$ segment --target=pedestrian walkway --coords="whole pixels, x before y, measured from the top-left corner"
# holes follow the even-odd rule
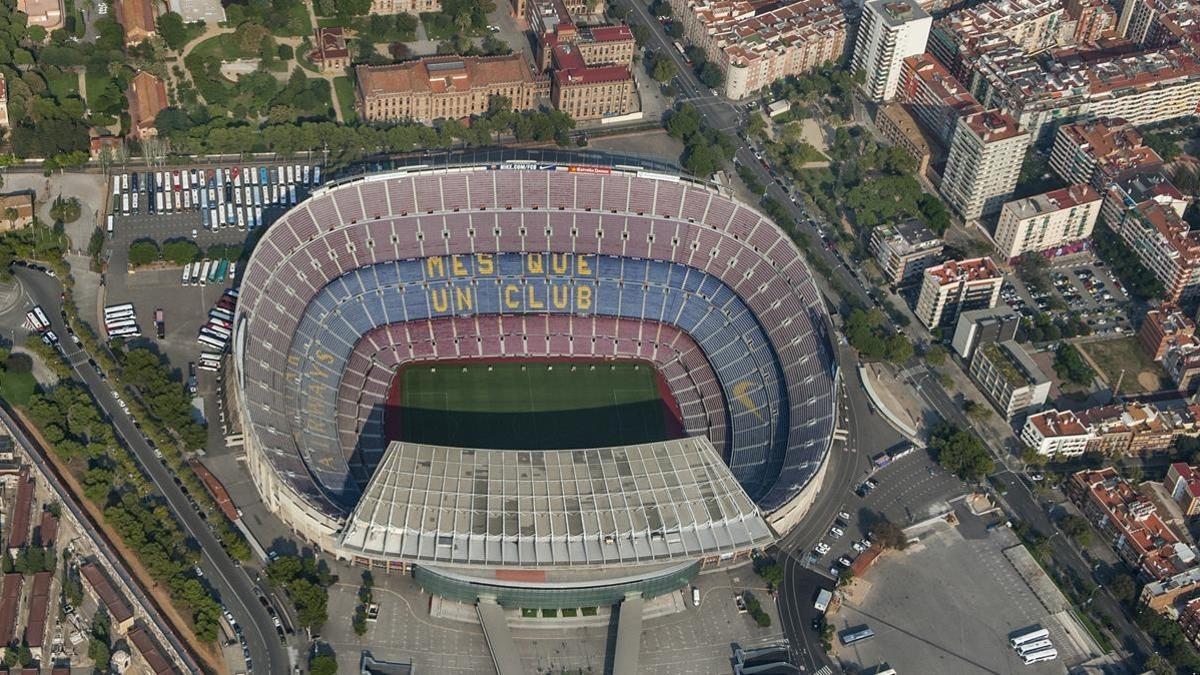
[[[872,403],[892,426],[912,440],[919,442],[919,432],[925,412],[916,402],[919,398],[910,393],[900,394],[893,390],[904,391],[908,386],[896,380],[885,365],[876,363],[867,363],[859,366],[859,373],[864,389]]]

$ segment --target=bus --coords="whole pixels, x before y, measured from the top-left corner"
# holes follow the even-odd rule
[[[680,41],[676,40],[673,44],[677,50],[683,58],[686,64],[690,67],[694,64],[688,56],[683,46]]]
[[[1019,655],[1024,656],[1028,654],[1044,650],[1047,648],[1052,647],[1052,642],[1047,639],[1024,643],[1018,647],[1017,651]]]
[[[1015,649],[1024,644],[1049,638],[1049,631],[1044,628],[1039,628],[1017,636],[1010,639],[1010,646]]]
[[[136,318],[134,313],[131,309],[130,311],[122,312],[110,315],[105,317],[105,324],[108,325],[117,322]]]
[[[209,260],[204,260],[201,269],[199,276],[199,285],[207,285],[208,277],[210,273],[212,262]]]
[[[221,319],[227,321],[232,321],[233,317],[232,313],[219,307],[215,307],[209,311],[209,317]]]
[[[288,205],[295,205],[297,202],[297,196],[296,187],[294,184],[288,186]]]
[[[227,328],[221,326],[210,322],[203,327],[209,332],[214,333],[227,341],[231,336],[231,331]]]
[[[1057,650],[1052,647],[1043,650],[1022,655],[1025,665],[1031,665],[1040,662],[1053,660],[1058,657]]]
[[[182,272],[181,281],[181,285],[188,285],[190,280],[191,273],[192,263],[187,263],[184,267]]]
[[[313,176],[312,185],[319,185],[321,181],[321,169],[320,165],[315,165],[313,168]]]
[[[113,314],[116,314],[134,310],[134,305],[131,303],[122,303],[124,304],[119,304],[107,306],[104,309],[104,315],[106,318]]]
[[[46,314],[40,306],[34,306],[31,311],[34,316],[37,320],[37,325],[39,326],[39,330],[45,330],[49,329],[51,325]]]
[[[121,329],[132,327],[137,327],[137,320],[130,318],[132,319],[124,319],[106,323],[105,326],[106,331],[110,334]]]
[[[214,329],[211,325],[206,324],[199,329],[199,334],[208,336],[223,343],[227,343],[229,336],[224,333]]]
[[[214,336],[201,332],[197,338],[198,342],[206,346],[217,350],[224,351],[227,343]],[[201,361],[201,367],[203,367],[205,362]]]
[[[140,329],[136,326],[132,326],[128,327],[125,327],[108,331],[108,335],[110,339],[120,337],[124,338],[131,337],[140,337],[141,335]]]
[[[207,278],[209,283],[214,283],[218,281],[219,277],[220,262],[214,260],[210,270]]]
[[[106,224],[107,234],[111,237],[114,233],[114,215],[109,214],[106,220]]]
[[[126,193],[129,189],[129,174],[121,174],[121,191]]]
[[[199,276],[202,266],[201,262],[197,261],[192,264],[190,285],[199,285]]]
[[[130,202],[128,193],[123,193],[121,197],[122,213],[123,216],[128,216],[130,211],[129,210],[129,206]]]
[[[216,280],[219,282],[223,282],[225,279],[228,272],[229,266],[229,261],[226,259],[222,259],[218,268],[216,272]]]
[[[121,192],[121,181],[119,175],[113,175],[113,191],[112,193],[114,197],[118,196]]]
[[[847,629],[839,633],[839,638],[843,645],[848,645],[868,639],[874,636],[873,630],[865,625]]]
[[[199,369],[207,371],[214,372],[218,371],[220,368],[219,364],[214,362],[201,361],[198,366]]]
[[[200,360],[204,360],[218,362],[223,358],[223,354],[216,352],[203,352],[199,356]]]

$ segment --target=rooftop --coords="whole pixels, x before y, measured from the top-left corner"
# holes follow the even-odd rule
[[[390,95],[421,92],[442,93],[461,91],[501,84],[528,82],[534,82],[534,77],[521,54],[515,53],[510,55],[485,57],[467,56],[445,56],[427,57],[400,63],[380,66],[360,65],[355,68],[359,89],[367,96]]]
[[[320,60],[344,58],[349,57],[349,52],[342,27],[317,27],[315,31],[315,40],[316,48],[314,53]]]
[[[97,564],[90,562],[83,565],[80,569],[82,576],[86,579],[102,602],[110,615],[118,624],[133,618],[132,609],[124,597],[114,588],[105,572]]]
[[[944,66],[928,53],[922,53],[905,59],[905,68],[911,75],[914,85],[918,83],[944,105],[964,115],[982,111],[982,107],[977,100]]]
[[[950,260],[925,270],[925,275],[935,280],[939,285],[944,286],[949,284],[966,283],[1001,278],[1003,274],[989,256],[958,261]]]
[[[904,255],[940,247],[944,244],[921,220],[916,218],[903,220],[878,228],[872,235],[882,241],[886,241],[889,247],[899,255]]]
[[[1004,209],[1009,211],[1021,220],[1073,208],[1085,204],[1100,202],[1101,197],[1094,188],[1086,184],[1075,184],[1060,189],[1008,202],[1004,205]]]
[[[1049,438],[1072,436],[1086,436],[1090,431],[1081,423],[1075,413],[1068,411],[1049,410],[1029,417],[1027,422],[1036,428],[1042,437]]]
[[[777,51],[780,47],[813,41],[822,36],[847,30],[845,15],[836,3],[829,3],[822,0],[798,0],[778,5],[765,0],[697,0],[689,3],[689,7],[718,48],[725,51],[731,64],[743,66],[761,57],[764,53]]]
[[[590,67],[585,62],[577,46],[569,43],[555,45],[552,51],[555,68],[553,76],[559,85],[572,85],[627,81],[631,79],[632,75],[627,67],[614,65]]]
[[[983,352],[993,367],[1003,375],[1010,386],[1015,389],[1042,383],[1048,379],[1045,375],[1019,344],[1014,341],[1010,340],[1000,343],[990,343],[983,347]]]
[[[391,443],[342,533],[341,548],[363,555],[452,564],[530,568],[657,564],[724,554],[768,545],[775,536],[708,439],[698,436],[657,443],[585,450],[533,451],[469,449],[396,442]]]
[[[1029,134],[1018,129],[1018,123],[1010,116],[997,110],[973,113],[963,118],[963,122],[975,135],[986,143],[998,142]]]
[[[167,94],[165,86],[161,79],[147,71],[141,71],[132,79],[127,92],[131,120],[134,127],[152,127],[157,114],[168,106]]]
[[[1104,118],[1097,120],[1060,126],[1058,133],[1065,143],[1078,148],[1092,158],[1098,166],[1103,168],[1111,175],[1131,169],[1149,166],[1161,166],[1163,161],[1153,149],[1143,144],[1142,136],[1136,128],[1121,119]]]
[[[1191,466],[1184,462],[1176,462],[1171,464],[1171,468],[1175,470],[1185,482],[1187,490],[1192,497],[1200,498],[1200,468]],[[1172,485],[1167,487],[1172,490]]]
[[[909,0],[868,0],[864,6],[869,7],[891,27],[898,27],[908,22],[927,18],[931,16],[918,4]]]

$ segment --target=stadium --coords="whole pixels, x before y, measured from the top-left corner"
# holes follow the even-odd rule
[[[506,607],[582,607],[617,603],[632,596],[650,598],[681,588],[705,568],[728,565],[771,543],[800,519],[818,490],[835,423],[836,369],[828,339],[828,319],[809,272],[793,242],[769,219],[716,184],[681,176],[660,165],[587,153],[546,160],[460,161],[383,171],[327,184],[279,218],[258,242],[243,274],[234,335],[235,404],[245,436],[249,471],[265,502],[298,536],[332,555],[366,567],[411,572],[423,587],[440,597],[471,603],[484,597]]]

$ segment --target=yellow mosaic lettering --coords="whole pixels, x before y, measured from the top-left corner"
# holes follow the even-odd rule
[[[451,258],[451,268],[454,276],[459,277],[467,276],[469,273],[469,269],[462,261],[461,256],[453,255]]]
[[[486,253],[481,253],[476,255],[476,272],[480,275],[490,275],[494,273],[494,262],[492,254]]]
[[[333,355],[323,350],[318,350],[314,356],[315,359],[320,362],[326,364],[331,364],[335,359]]]
[[[504,288],[504,303],[507,308],[515,310],[520,308],[519,297],[519,288],[515,285],[508,284]]]
[[[457,311],[470,311],[473,307],[473,298],[472,289],[461,287],[455,287],[455,307]]]
[[[570,260],[568,254],[555,253],[557,254],[551,254],[551,266],[552,270],[555,274],[562,275],[566,274],[570,268]]]
[[[576,256],[576,272],[578,276],[591,276],[592,272],[588,260],[588,256],[581,256]]]
[[[592,297],[592,288],[589,286],[578,286],[576,293],[576,310],[586,310],[590,308]]]
[[[551,287],[551,301],[554,308],[559,309],[565,309],[569,306],[570,300],[570,288],[565,284],[556,284]]]
[[[435,312],[443,312],[447,311],[449,303],[448,289],[444,288],[435,288],[430,291],[431,303]]]
[[[426,258],[427,277],[434,278],[444,277],[445,275],[444,263],[441,257],[437,256]]]
[[[546,306],[543,300],[539,300],[536,296],[536,288],[532,284],[528,288],[528,309],[542,309]]]
[[[526,255],[527,269],[530,274],[540,274],[544,273],[544,263],[542,254],[538,253],[530,253]]]

